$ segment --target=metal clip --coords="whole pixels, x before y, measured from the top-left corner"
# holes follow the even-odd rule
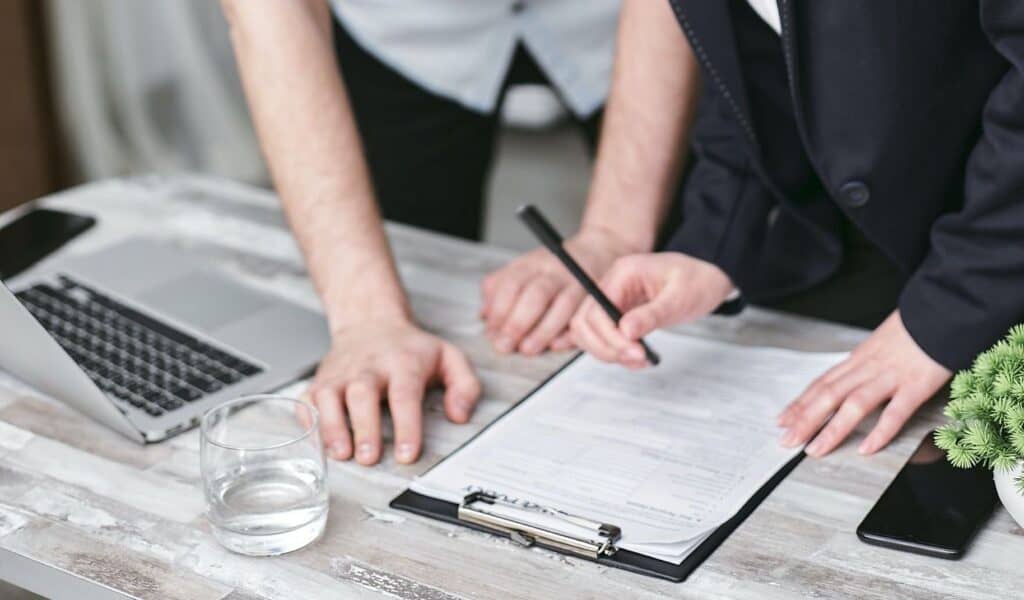
[[[560,510],[532,503],[522,504],[510,501],[494,493],[475,490],[465,496],[458,509],[458,519],[508,534],[513,542],[528,547],[536,544],[594,559],[613,555],[617,550],[615,545],[621,537],[621,529],[617,526],[606,524]],[[593,537],[582,538],[555,531],[504,515],[498,515],[478,505],[505,505],[521,511],[538,513],[556,517],[575,526],[592,530]]]

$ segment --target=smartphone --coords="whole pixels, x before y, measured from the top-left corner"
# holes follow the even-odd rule
[[[0,229],[0,280],[8,279],[26,270],[95,224],[95,218],[67,212],[48,209],[35,209],[13,221]]]
[[[857,535],[864,542],[920,554],[951,559],[961,558],[971,540],[993,511],[997,498],[991,471],[982,467],[960,469],[949,464],[944,452],[935,445],[933,432],[927,435],[894,480],[885,491],[857,529]]]

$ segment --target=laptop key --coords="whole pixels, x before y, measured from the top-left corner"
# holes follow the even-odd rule
[[[171,390],[171,393],[178,398],[184,401],[189,402],[199,399],[203,394],[198,390],[189,386],[181,385]]]
[[[164,414],[164,410],[160,407],[154,404],[146,404],[143,408],[149,415],[154,416],[159,416]]]

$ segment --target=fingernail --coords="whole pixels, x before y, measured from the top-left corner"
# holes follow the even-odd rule
[[[400,443],[396,449],[396,456],[399,461],[406,462],[413,460],[414,456],[414,446],[410,443]]]
[[[865,455],[870,453],[872,448],[873,444],[870,443],[870,440],[866,439],[858,446],[858,454]]]
[[[780,440],[781,445],[785,447],[792,447],[796,445],[797,440],[797,436],[794,430],[789,430],[784,434]]]
[[[363,459],[371,459],[374,454],[374,450],[372,444],[366,442],[362,442],[357,447],[357,454],[358,458]]]
[[[631,346],[627,349],[626,354],[627,358],[634,361],[641,361],[645,359],[645,355],[641,347]]]
[[[337,460],[344,460],[348,457],[350,452],[348,444],[341,442],[336,442],[331,445],[329,450],[332,457]]]
[[[805,450],[806,454],[817,457],[818,456],[823,445],[820,440],[814,440]]]

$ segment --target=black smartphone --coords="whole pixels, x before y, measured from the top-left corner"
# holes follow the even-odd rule
[[[991,471],[982,467],[960,469],[949,464],[944,452],[935,446],[933,432],[928,434],[908,461],[857,529],[857,535],[862,541],[895,549],[949,559],[960,558],[972,538],[993,511],[997,498]]]
[[[34,209],[0,229],[0,280],[8,279],[26,270],[95,224],[95,218],[67,212],[48,209]]]

